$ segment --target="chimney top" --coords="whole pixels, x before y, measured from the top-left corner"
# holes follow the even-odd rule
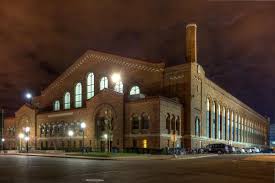
[[[197,62],[197,25],[193,23],[186,25],[186,54],[187,62]]]

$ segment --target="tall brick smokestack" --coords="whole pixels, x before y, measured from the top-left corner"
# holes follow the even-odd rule
[[[197,62],[197,25],[195,24],[188,24],[186,27],[186,54],[187,62]]]

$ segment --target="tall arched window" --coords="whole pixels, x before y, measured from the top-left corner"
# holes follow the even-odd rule
[[[210,102],[208,98],[207,99],[207,103],[206,118],[206,137],[210,138],[210,136],[211,138],[210,133],[211,135],[210,130],[211,132],[210,125],[211,127],[210,122],[211,124],[210,118],[210,114],[211,116],[210,111]]]
[[[75,87],[75,107],[77,108],[82,107],[82,87],[81,83],[77,83]]]
[[[216,138],[217,137],[216,134],[216,104],[213,100],[212,107],[212,138]]]
[[[240,116],[238,115],[236,126],[236,140],[238,143],[239,139],[239,128]]]
[[[171,128],[175,133],[176,127],[176,123],[175,122],[176,118],[175,120],[175,115],[172,114],[171,124]]]
[[[130,95],[133,95],[140,94],[140,88],[137,86],[133,86],[130,91]]]
[[[171,129],[170,122],[170,115],[171,114],[167,113],[166,122],[166,128],[168,131],[169,134]]]
[[[180,117],[178,115],[176,118],[176,130],[179,135],[180,133]]]
[[[217,121],[217,138],[220,139],[221,137],[221,115],[220,104],[218,104],[217,113],[218,118]]]
[[[123,85],[122,81],[120,81],[116,83],[114,87],[114,90],[119,93],[123,93]]]
[[[196,117],[195,120],[195,134],[196,136],[200,136],[200,121],[198,117]]]
[[[139,118],[137,114],[133,114],[132,117],[132,129],[135,130],[139,129]]]
[[[222,139],[225,140],[226,140],[226,111],[224,106],[222,109]]]
[[[64,109],[70,109],[70,93],[68,92],[66,92],[64,96]]]
[[[54,103],[54,111],[59,111],[60,109],[60,104],[59,100],[56,100]]]
[[[227,130],[226,134],[227,140],[230,140],[230,111],[228,108],[227,115]]]
[[[89,73],[87,77],[87,99],[91,99],[94,95],[94,75],[93,73]]]
[[[149,114],[143,113],[141,117],[141,129],[149,129],[149,123],[150,117],[147,115]]]
[[[242,142],[243,132],[242,131],[244,118],[242,116],[239,126],[240,134],[239,132],[240,136],[239,141]]]
[[[234,128],[234,141],[237,141],[237,133],[238,135],[237,127],[238,121],[237,123],[238,119],[238,116],[236,112],[235,115],[235,119],[234,123],[235,121]]]
[[[108,78],[106,77],[102,77],[100,81],[100,90],[102,90],[106,88],[108,88]]]
[[[234,116],[234,112],[232,110],[231,117],[231,140],[234,141],[234,118],[235,120]]]

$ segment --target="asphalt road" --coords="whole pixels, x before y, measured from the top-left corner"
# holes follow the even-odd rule
[[[245,156],[227,155],[223,155],[216,157],[187,160],[154,160],[136,161],[84,160],[77,159],[55,158],[37,157],[15,156],[6,155],[0,157],[0,183],[74,183],[89,182],[104,181],[103,183],[179,183],[196,183],[201,182],[205,183],[209,182],[213,183],[217,182],[226,183],[235,183],[239,182],[244,183],[274,183],[274,163],[251,161],[244,160]]]

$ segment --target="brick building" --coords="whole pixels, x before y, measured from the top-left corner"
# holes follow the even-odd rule
[[[207,78],[203,69],[197,62],[197,42],[196,38],[197,26],[189,23],[186,27],[186,62],[175,66],[168,67],[163,63],[151,63],[95,51],[88,51],[43,91],[41,95],[33,98],[31,104],[26,104],[17,111],[14,118],[5,119],[5,130],[6,146],[10,148],[18,148],[19,144],[18,134],[23,133],[28,126],[30,131],[26,134],[29,138],[29,147],[37,149],[54,149],[77,148],[81,147],[84,139],[85,146],[93,149],[104,150],[111,148],[124,149],[134,148],[159,150],[168,147],[179,147],[196,148],[203,147],[210,143],[225,143],[240,147],[259,146],[264,146],[268,145],[267,139],[269,120],[262,116],[218,86]],[[81,127],[81,122],[85,122],[84,137]],[[73,135],[69,137],[68,132],[73,130]]]

